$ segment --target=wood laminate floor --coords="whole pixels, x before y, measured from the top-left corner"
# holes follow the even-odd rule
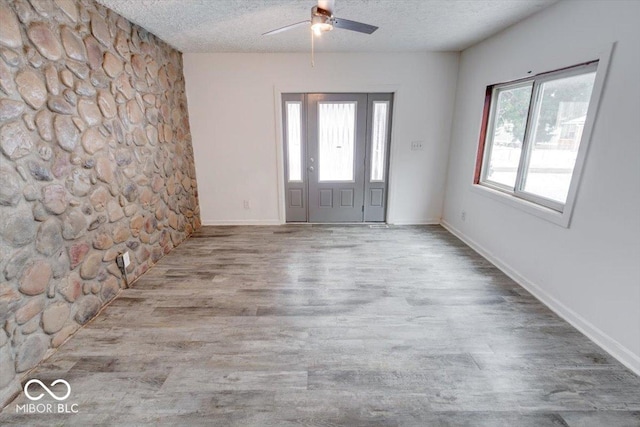
[[[640,426],[640,378],[632,373],[440,226],[372,228],[365,226],[299,226],[271,227],[205,227],[161,261],[31,375],[47,384],[59,377],[68,381],[73,389],[65,404],[77,403],[78,414],[15,415],[16,405],[29,402],[22,394],[0,414],[0,424],[49,425],[137,425],[334,426]],[[48,395],[39,402],[55,402]]]

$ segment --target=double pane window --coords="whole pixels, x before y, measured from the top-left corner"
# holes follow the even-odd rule
[[[574,174],[577,164],[585,123],[590,112],[589,106],[596,75],[597,62],[510,83],[498,85],[489,88],[491,96],[490,108],[485,125],[485,139],[481,142],[482,160],[479,183],[561,212],[575,183]]]

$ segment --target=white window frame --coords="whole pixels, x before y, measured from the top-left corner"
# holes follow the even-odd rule
[[[484,141],[484,152],[481,167],[479,184],[487,186],[496,190],[515,195],[514,189],[504,184],[487,179],[489,168],[484,166],[489,164],[493,150],[492,137],[495,131],[496,108],[498,103],[499,91],[514,89],[518,89],[523,87],[532,86],[532,97],[533,97],[535,86],[533,79],[528,79],[521,81],[513,82],[495,85],[491,87],[491,101],[489,109],[489,114],[488,121],[486,125],[486,133]],[[532,104],[532,98],[530,98],[530,102],[521,149],[523,153],[525,149],[525,142],[527,138],[527,131],[529,124],[528,116],[530,116]],[[517,188],[518,182],[516,178],[515,188]],[[520,165],[517,172],[519,177],[520,171]],[[520,160],[522,160],[522,154]]]
[[[472,189],[479,193],[566,228],[569,226],[587,154],[592,132],[600,101],[612,49],[612,47],[598,59],[550,72],[540,73],[533,76],[487,87],[487,94],[490,94],[490,101],[484,106],[490,110],[485,111],[478,156]],[[528,160],[532,121],[535,117],[534,110],[538,105],[541,84],[552,80],[590,72],[595,70],[596,74],[583,131],[566,201],[564,204],[522,190],[523,179]],[[490,181],[486,179],[487,167],[491,153],[493,129],[497,99],[497,91],[501,89],[521,87],[533,83],[532,91],[517,177],[514,188]]]

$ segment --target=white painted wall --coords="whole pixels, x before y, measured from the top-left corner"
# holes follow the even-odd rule
[[[394,107],[388,221],[395,223],[438,223],[441,217],[459,53],[443,53],[317,54],[313,69],[308,54],[187,54],[183,58],[202,218],[204,224],[265,224],[282,222],[285,218],[280,197],[282,187],[279,104],[277,92],[397,92]],[[425,141],[424,151],[410,151],[410,145],[413,140]],[[243,200],[250,200],[250,210],[243,209]]]
[[[443,220],[445,225],[490,259],[551,307],[631,368],[640,374],[640,25],[640,2],[601,1],[577,2],[563,1],[463,52],[461,58]],[[563,228],[471,190],[486,85],[525,76],[526,71],[541,72],[578,63],[612,42],[616,42],[595,125],[570,228]],[[466,222],[461,220],[461,210],[466,210]]]

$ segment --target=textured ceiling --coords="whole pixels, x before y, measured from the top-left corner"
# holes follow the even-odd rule
[[[380,27],[374,34],[368,35],[336,29],[317,38],[316,50],[328,52],[407,51],[460,51],[552,4],[558,0],[336,0],[334,16],[359,21]],[[269,36],[260,36],[264,32],[293,23],[309,19],[311,7],[317,3],[313,0],[97,0],[101,3],[140,25],[183,52],[307,52],[310,47],[309,28],[299,27],[290,31]]]

